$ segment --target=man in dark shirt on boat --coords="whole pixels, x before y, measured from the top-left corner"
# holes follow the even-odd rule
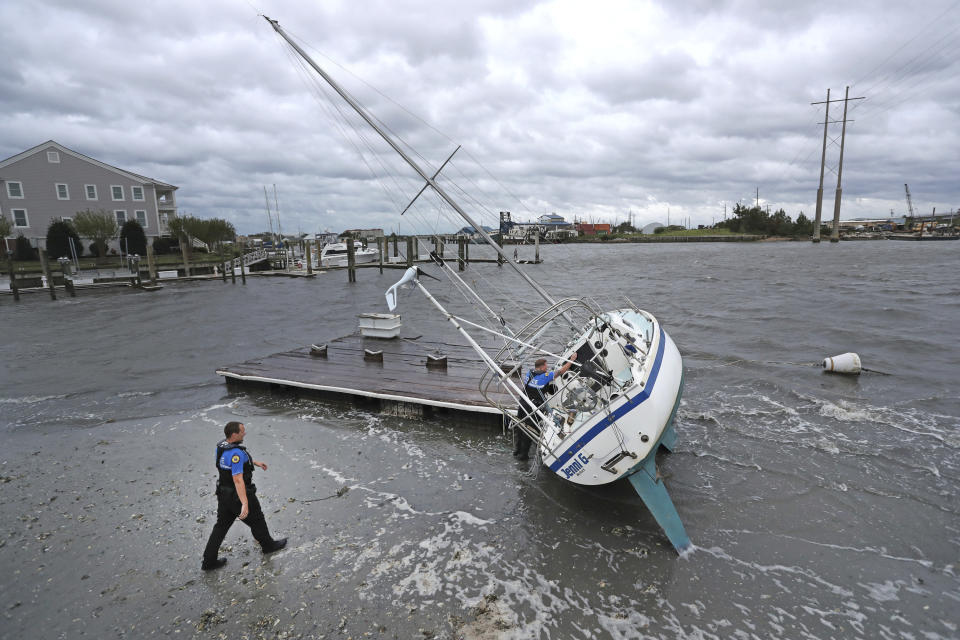
[[[265,554],[280,550],[286,546],[287,538],[274,540],[270,534],[259,502],[256,496],[256,487],[252,480],[253,468],[258,466],[265,471],[268,467],[265,463],[253,460],[242,443],[245,435],[245,426],[239,422],[231,421],[224,428],[225,439],[218,443],[216,451],[216,465],[219,476],[216,491],[218,503],[217,520],[204,551],[201,568],[206,571],[216,569],[226,564],[226,558],[217,558],[220,545],[237,517],[248,526]]]
[[[517,419],[522,422],[535,432],[539,432],[536,418],[533,414],[533,409],[543,407],[547,400],[545,388],[558,376],[568,371],[577,356],[575,352],[566,363],[557,371],[548,371],[546,359],[542,358],[536,360],[534,368],[526,374],[523,380],[523,385],[527,398],[521,398],[517,410]],[[529,450],[532,442],[529,436],[518,425],[514,427],[515,439],[514,457],[524,461],[529,459]]]

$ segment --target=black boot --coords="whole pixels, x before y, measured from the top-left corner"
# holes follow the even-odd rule
[[[287,544],[287,538],[283,538],[272,540],[269,544],[262,547],[262,550],[264,554],[272,553],[280,550],[284,548]]]
[[[208,562],[204,560],[201,565],[201,569],[204,571],[209,571],[217,569],[223,567],[227,562],[227,558],[220,557],[212,562]]]

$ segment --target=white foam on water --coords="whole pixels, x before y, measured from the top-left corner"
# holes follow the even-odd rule
[[[904,586],[904,582],[888,580],[882,583],[858,583],[858,585],[867,590],[869,596],[878,602],[891,602],[900,600],[899,593],[900,589]]]
[[[155,392],[149,391],[132,391],[128,392],[122,392],[117,394],[116,397],[123,398],[144,396],[148,396],[155,395]]]
[[[451,518],[455,518],[458,519],[464,523],[477,526],[484,526],[495,523],[497,520],[490,520],[482,519],[464,511],[456,511],[451,514]]]
[[[0,398],[0,404],[34,404],[51,400],[63,399],[68,397],[68,394],[63,394],[61,395],[31,396],[26,396],[15,398]]]

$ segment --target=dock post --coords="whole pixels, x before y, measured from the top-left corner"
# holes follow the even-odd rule
[[[413,266],[414,262],[414,239],[412,236],[408,236],[406,240],[407,240],[407,268]]]
[[[243,255],[241,255],[240,269],[241,275],[241,280],[242,284],[246,284],[245,261]]]
[[[465,238],[461,235],[458,239],[458,271],[464,271],[466,266],[465,244]]]
[[[535,264],[540,264],[540,236],[539,231],[536,236],[535,243]]]
[[[305,254],[307,269],[307,274],[311,276],[313,272],[312,267],[312,258],[311,243],[308,239],[305,244]]]
[[[226,262],[224,259],[222,248],[220,253],[221,261],[220,266],[222,273],[222,283],[226,283],[227,279],[226,266]]]
[[[396,234],[392,234],[393,242],[393,256],[394,258],[398,257],[399,253],[398,252],[398,239]]]
[[[442,258],[444,257],[445,239],[445,238],[441,236],[440,238],[439,253],[440,257]]]
[[[185,273],[185,277],[191,277],[191,270],[188,255],[187,247],[185,243],[183,237],[180,240],[180,246],[183,259],[184,263]],[[187,240],[188,243],[191,240]]]
[[[346,241],[347,247],[348,282],[355,283],[356,281],[355,252],[354,240],[352,237],[348,237]]]
[[[377,243],[379,258],[379,273],[383,275],[383,261],[384,253],[387,249],[387,243],[385,238],[377,237]]]
[[[16,277],[13,260],[14,253],[11,251],[7,251],[7,261],[10,277],[10,286],[14,297],[14,301],[20,301],[19,287],[16,284]]]
[[[157,273],[154,256],[154,250],[152,244],[148,243],[146,249],[148,267],[148,271],[150,278],[151,285],[156,285]]]
[[[48,286],[50,291],[51,300],[56,300],[56,296],[52,274],[50,271],[46,250],[41,248],[38,252],[41,260],[41,264],[43,273],[47,279]]]
[[[69,267],[71,263],[69,258],[63,257],[57,260],[61,266],[61,270],[64,280],[65,289],[69,293],[71,297],[76,297],[75,289],[73,285],[72,279],[69,273]]]
[[[504,264],[504,260],[503,255],[501,250],[497,255],[497,262],[498,266],[502,266]],[[502,251],[503,245],[503,239],[502,234],[497,236],[495,241]]]
[[[465,251],[464,256],[465,254],[464,265],[467,266],[470,260],[469,255],[469,251],[470,243],[468,238],[465,238]]]

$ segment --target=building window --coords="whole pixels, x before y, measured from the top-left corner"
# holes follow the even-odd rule
[[[21,182],[13,181],[6,182],[7,190],[8,197],[12,199],[23,199],[24,197],[23,190]]]
[[[89,184],[85,185],[86,195],[87,200],[98,200],[97,190],[97,186]]]
[[[115,210],[115,214],[118,225],[123,225],[126,221],[126,210]]]
[[[63,183],[57,183],[56,186],[57,198],[60,200],[69,200],[69,194],[68,185]]]
[[[11,211],[14,221],[14,226],[19,228],[20,227],[29,227],[29,223],[26,209],[12,209]]]
[[[136,201],[144,201],[144,196],[143,187],[138,186],[131,187],[132,193],[132,199]]]
[[[123,186],[111,185],[112,201],[120,201],[124,200]]]
[[[135,217],[138,223],[145,229],[148,228],[146,210],[135,210]]]
[[[47,158],[49,163],[60,163],[60,157],[59,152],[55,151],[47,151]]]

